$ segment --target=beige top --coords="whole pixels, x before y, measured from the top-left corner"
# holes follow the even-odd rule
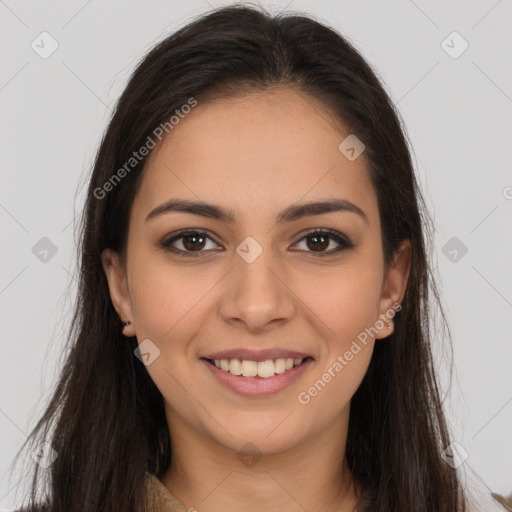
[[[171,493],[155,475],[146,472],[146,491],[148,510],[152,512],[188,512],[189,509]]]
[[[194,511],[193,507],[189,509],[171,493],[156,476],[146,472],[146,487],[148,510],[151,512],[187,512]],[[470,511],[479,512],[502,512],[512,509],[504,508],[494,496],[489,493],[487,489],[483,492],[478,493],[478,486],[473,486],[473,491],[470,495]]]
[[[149,512],[191,512],[196,510],[193,508],[187,509],[184,504],[175,497],[163,484],[156,476],[147,472],[146,475],[146,485],[147,507]]]

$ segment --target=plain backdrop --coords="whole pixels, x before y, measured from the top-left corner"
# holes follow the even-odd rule
[[[455,439],[467,452],[466,464],[474,469],[483,483],[495,492],[512,493],[512,269],[512,174],[511,170],[512,112],[512,4],[510,0],[453,1],[398,0],[394,1],[321,0],[313,2],[287,2],[262,2],[270,11],[288,10],[308,13],[338,29],[359,49],[378,74],[401,113],[414,151],[414,162],[436,228],[433,258],[454,342],[454,372],[450,389],[445,353],[436,347],[446,399],[445,406]],[[13,457],[41,412],[56,379],[76,286],[75,220],[82,207],[85,183],[112,107],[139,59],[158,41],[199,14],[224,3],[213,1],[26,1],[0,0],[0,141],[0,222],[2,233],[0,276],[1,348],[0,416],[0,509],[9,510],[16,506],[19,477],[7,474]]]

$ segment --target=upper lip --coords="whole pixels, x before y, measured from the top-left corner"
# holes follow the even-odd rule
[[[304,359],[308,357],[313,357],[307,354],[286,349],[275,348],[275,349],[254,350],[246,349],[232,349],[211,353],[201,358],[214,360],[217,359],[236,359],[260,362],[266,360],[283,358],[284,359],[292,358],[293,359]]]

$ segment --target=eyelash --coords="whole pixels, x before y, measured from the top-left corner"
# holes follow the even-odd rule
[[[357,246],[347,238],[339,233],[328,229],[316,228],[315,229],[304,234],[295,245],[299,243],[308,237],[315,235],[327,236],[328,239],[334,241],[340,245],[335,250],[317,252],[313,251],[305,251],[320,257],[325,257],[333,254],[343,252]],[[205,231],[188,229],[179,232],[175,234],[170,238],[164,239],[158,243],[159,247],[169,252],[185,257],[200,257],[202,253],[207,252],[203,250],[197,251],[186,251],[173,247],[172,243],[185,237],[191,235],[199,235],[213,241]]]

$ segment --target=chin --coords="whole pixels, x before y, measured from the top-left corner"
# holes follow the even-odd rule
[[[292,429],[290,424],[285,425],[279,425],[279,421],[273,423],[273,427],[262,426],[262,424],[248,425],[232,425],[229,431],[232,436],[223,431],[221,437],[215,437],[217,441],[238,454],[249,453],[253,453],[257,455],[276,454],[290,449],[297,445],[302,437],[295,427]],[[282,414],[280,421],[286,416]]]

